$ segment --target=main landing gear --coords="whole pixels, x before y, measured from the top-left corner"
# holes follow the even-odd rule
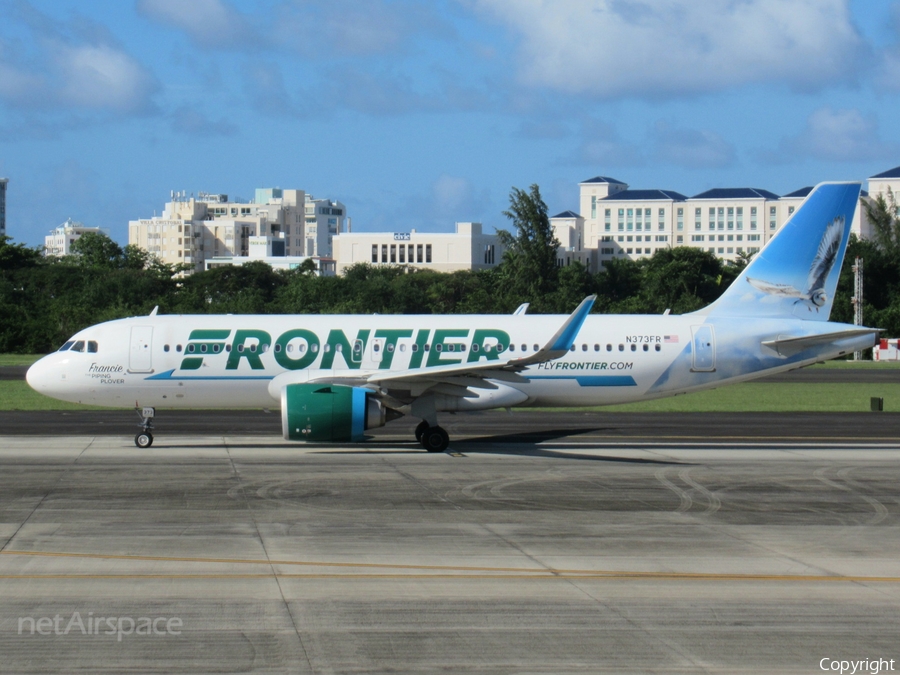
[[[153,442],[153,436],[151,432],[153,428],[153,419],[155,416],[155,408],[151,407],[145,407],[140,410],[135,409],[141,419],[140,425],[141,431],[134,438],[135,445],[139,448],[149,448]]]
[[[443,452],[449,447],[449,437],[446,431],[440,426],[430,426],[427,421],[423,421],[416,427],[415,434],[416,440],[429,452]]]

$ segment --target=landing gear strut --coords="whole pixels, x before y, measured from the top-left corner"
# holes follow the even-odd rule
[[[140,425],[141,431],[134,438],[135,445],[139,448],[149,448],[153,442],[153,436],[151,432],[153,428],[153,419],[155,416],[155,408],[151,407],[145,407],[140,410],[135,409],[141,419]]]
[[[416,428],[416,436],[419,441],[428,452],[443,452],[449,447],[449,437],[446,431],[440,426],[430,426],[424,421]]]

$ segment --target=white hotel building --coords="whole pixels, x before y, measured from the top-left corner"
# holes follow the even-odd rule
[[[109,235],[109,231],[98,227],[94,227],[86,226],[81,223],[67,219],[67,221],[52,231],[49,235],[45,236],[43,256],[66,256],[72,253],[71,247],[83,234],[90,233]]]
[[[249,258],[252,240],[262,246],[274,257],[331,259],[332,239],[343,230],[347,221],[345,206],[339,202],[325,199],[316,199],[301,190],[273,188],[256,189],[253,202],[229,201],[227,195],[201,193],[195,198],[173,193],[171,201],[167,203],[163,215],[129,222],[129,243],[144,249],[167,264],[188,263],[194,271],[204,270],[207,260],[215,258],[217,264],[226,264],[229,258]]]
[[[580,214],[567,210],[550,219],[561,245],[557,263],[563,266],[579,260],[593,272],[600,271],[605,262],[617,257],[636,259],[650,256],[659,249],[686,246],[703,249],[725,260],[735,260],[739,255],[757,253],[794,212],[813,188],[807,187],[783,196],[759,188],[715,188],[690,197],[674,191],[661,189],[633,190],[626,184],[613,178],[598,176],[580,183]],[[894,188],[900,187],[900,167],[870,179],[870,187],[883,191],[892,179]],[[863,238],[870,234],[861,203],[852,225],[852,231]],[[864,191],[861,200],[869,197]]]
[[[393,233],[347,232],[335,236],[333,247],[337,273],[341,274],[349,267],[358,263],[366,263],[372,265],[397,265],[409,268],[430,269],[441,272],[488,269],[497,266],[501,261],[505,249],[495,234],[483,234],[481,222],[457,222],[455,233],[429,233],[412,230],[408,233]]]

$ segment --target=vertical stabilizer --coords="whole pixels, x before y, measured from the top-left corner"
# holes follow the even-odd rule
[[[800,207],[718,300],[700,313],[712,316],[792,317],[826,322],[829,318],[861,186],[857,183],[821,183],[814,189]]]

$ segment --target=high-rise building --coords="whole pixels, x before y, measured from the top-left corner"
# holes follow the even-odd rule
[[[8,179],[6,178],[0,178],[0,236],[6,236],[6,198]]]
[[[277,188],[256,189],[253,201],[229,201],[228,195],[201,193],[196,197],[174,192],[162,215],[129,222],[129,243],[141,247],[167,264],[187,263],[196,271],[204,270],[207,260],[248,257],[252,238],[266,237],[264,244],[276,256],[294,257],[299,256],[330,258],[332,236],[342,231],[346,210],[342,203],[325,200],[314,200],[303,191]]]

